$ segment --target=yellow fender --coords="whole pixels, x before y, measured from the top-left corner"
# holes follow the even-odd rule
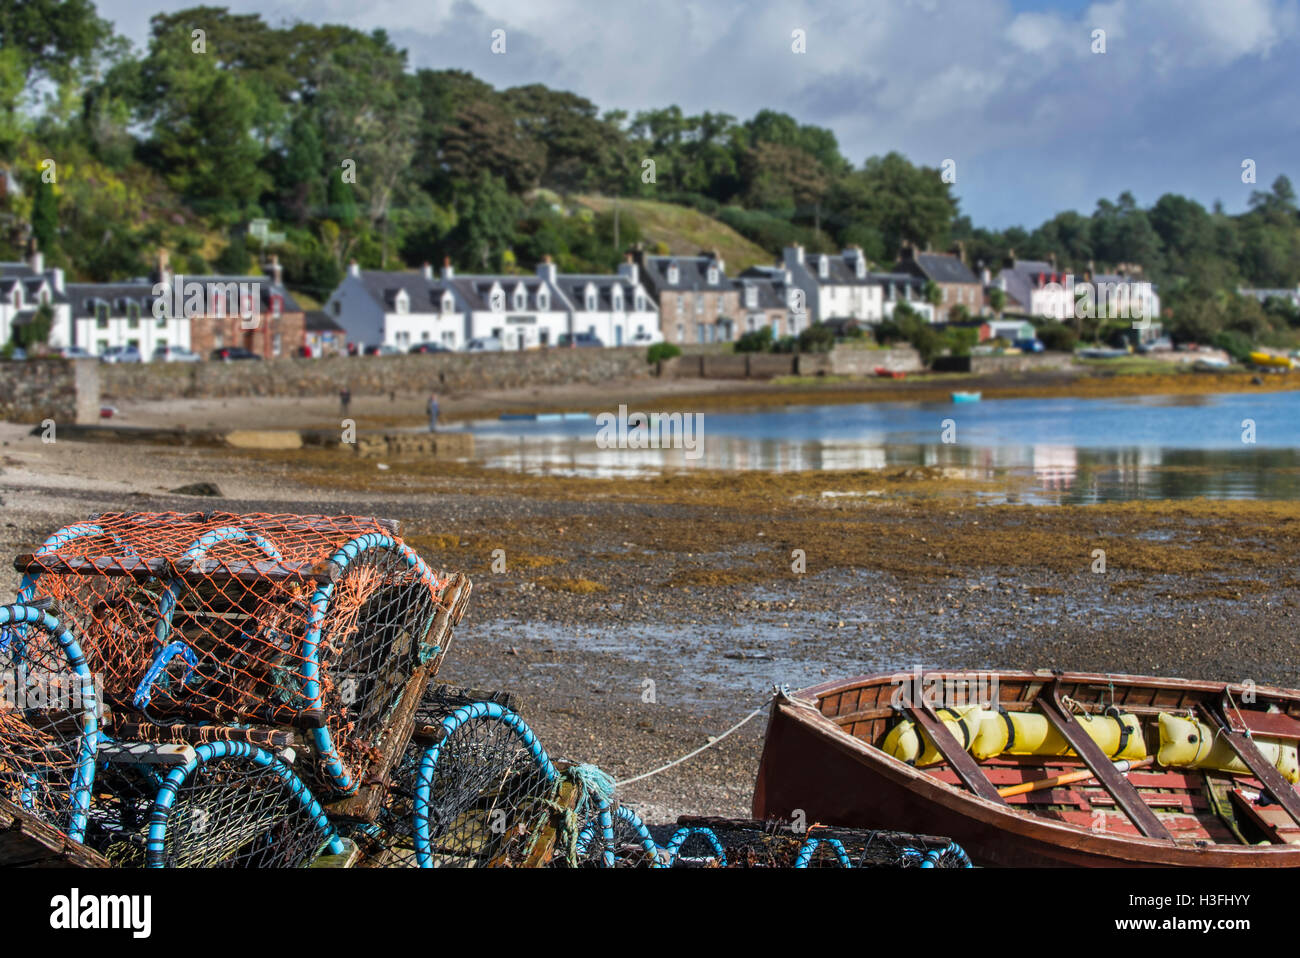
[[[1074,754],[1064,738],[1043,714],[1035,712],[986,712],[971,748],[972,755],[981,761],[1004,753],[1012,755],[1065,756]],[[1148,754],[1137,715],[1122,714],[1117,717],[1111,716],[1076,715],[1076,719],[1084,730],[1112,760],[1140,760]]]
[[[910,720],[902,720],[886,736],[881,747],[884,752],[903,761],[920,766],[932,764],[943,761],[943,757],[928,736]],[[964,748],[969,749],[976,736],[985,711],[978,705],[956,709],[942,708],[936,710],[936,714],[954,737]]]
[[[1203,722],[1161,712],[1158,716],[1160,743],[1157,760],[1160,765],[1170,767],[1205,768],[1233,774],[1250,775],[1250,771],[1225,739],[1216,736],[1213,728]],[[1296,746],[1287,741],[1264,736],[1255,736],[1253,740],[1264,758],[1275,766],[1285,779],[1293,785],[1300,780],[1300,759]]]

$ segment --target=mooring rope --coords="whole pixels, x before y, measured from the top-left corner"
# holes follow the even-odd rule
[[[630,778],[620,780],[615,784],[620,787],[654,776],[686,761],[720,742],[767,709],[771,700],[768,696],[761,704],[733,726],[694,750],[660,767]]]

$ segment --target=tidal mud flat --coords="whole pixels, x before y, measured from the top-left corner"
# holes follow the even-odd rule
[[[162,509],[372,514],[401,520],[405,536],[432,564],[470,573],[476,590],[441,675],[448,683],[514,691],[519,708],[552,753],[598,764],[624,780],[693,750],[761,705],[773,684],[801,685],[868,671],[906,671],[915,665],[960,668],[1056,668],[1300,685],[1300,664],[1294,656],[1300,503],[1198,501],[1065,506],[985,505],[979,495],[991,486],[925,468],[835,473],[697,473],[614,480],[522,476],[427,460],[376,462],[325,450],[262,453],[41,442],[12,428],[0,453],[0,549],[8,556],[33,550],[53,529],[97,511]],[[761,715],[715,747],[660,775],[627,785],[623,796],[661,822],[681,814],[741,815],[747,811],[764,727]],[[197,480],[215,483],[221,495],[204,497],[167,492]],[[12,596],[19,577],[9,568],[3,586]]]

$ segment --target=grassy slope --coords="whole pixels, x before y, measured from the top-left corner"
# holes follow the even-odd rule
[[[647,248],[662,240],[673,254],[695,254],[702,250],[717,248],[724,259],[728,273],[733,276],[752,265],[769,265],[774,262],[774,254],[747,240],[730,227],[713,218],[684,206],[647,200],[620,199],[620,210],[631,213],[637,221]],[[601,196],[586,195],[572,198],[574,202],[600,213],[612,209],[613,199]]]

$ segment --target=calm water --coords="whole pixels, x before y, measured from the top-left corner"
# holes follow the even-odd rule
[[[476,422],[472,426],[480,459],[488,466],[526,471],[593,476],[629,475],[680,469],[852,470],[911,465],[957,467],[976,479],[1017,472],[1030,479],[1024,501],[1075,502],[1139,498],[1289,498],[1300,493],[1300,392],[1115,398],[1111,399],[1006,399],[968,403],[893,403],[811,406],[704,414],[697,449],[600,448],[597,420]]]

